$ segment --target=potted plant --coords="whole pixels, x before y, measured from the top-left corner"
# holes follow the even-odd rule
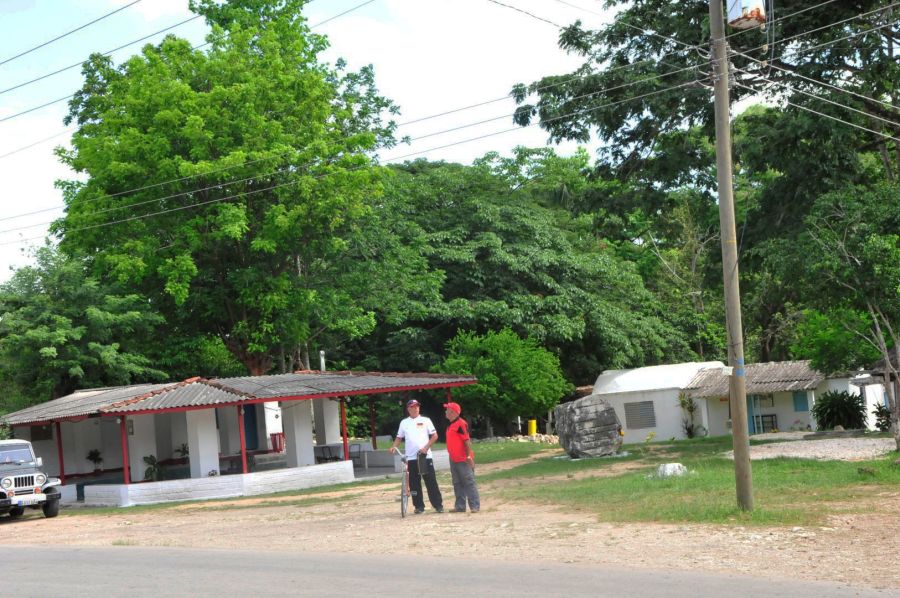
[[[102,464],[103,460],[100,449],[92,449],[87,453],[86,459],[94,464],[95,471],[102,471]]]

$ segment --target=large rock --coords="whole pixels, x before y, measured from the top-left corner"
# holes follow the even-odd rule
[[[557,406],[555,412],[556,426],[560,444],[565,451],[573,458],[605,456],[615,454],[621,446],[623,438],[620,433],[621,425],[612,406],[598,395],[590,395],[581,399]]]

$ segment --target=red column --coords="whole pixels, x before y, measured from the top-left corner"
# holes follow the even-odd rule
[[[243,414],[243,407],[238,405],[237,410],[240,444],[241,449],[242,467],[242,471],[244,474],[248,473],[246,447],[245,430],[245,426]]]
[[[340,398],[340,410],[342,433],[344,460],[349,460],[349,450],[348,435],[346,421],[346,411],[345,398]]]
[[[55,422],[55,428],[56,432],[57,444],[59,467],[59,476],[62,484],[65,485],[65,475],[63,451],[61,433],[61,426],[60,422]]]
[[[446,390],[446,394],[447,402],[451,402],[452,400],[452,390],[451,388],[447,388]]]
[[[373,450],[377,450],[376,427],[376,419],[375,404],[374,399],[369,398],[370,429],[372,446]]]
[[[120,419],[120,428],[121,444],[123,460],[123,470],[124,484],[130,484],[130,471],[128,451],[128,446],[127,423],[126,417],[122,416]]]

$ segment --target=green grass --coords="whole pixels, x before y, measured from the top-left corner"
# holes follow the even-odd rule
[[[557,448],[552,446],[528,442],[507,442],[505,443],[473,443],[473,450],[476,456],[475,459],[476,464],[486,464],[518,459],[528,457],[549,448]]]
[[[856,502],[881,487],[889,487],[893,492],[900,483],[900,467],[892,464],[897,455],[865,462],[819,461],[796,459],[773,459],[752,462],[755,509],[749,514],[737,508],[733,462],[720,456],[732,447],[730,437],[627,446],[630,454],[624,457],[572,460],[544,458],[512,469],[479,477],[482,482],[505,481],[496,491],[502,498],[534,502],[566,509],[596,513],[601,520],[617,522],[635,521],[807,525],[821,523],[827,513],[863,509]],[[674,457],[688,468],[690,475],[665,479],[652,477],[658,463],[674,461]],[[643,466],[638,470],[613,475],[607,470],[627,460]]]

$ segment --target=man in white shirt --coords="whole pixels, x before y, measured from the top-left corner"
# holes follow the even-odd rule
[[[392,454],[397,452],[400,441],[405,442],[405,449],[410,477],[410,489],[416,514],[423,514],[425,507],[422,492],[420,476],[424,478],[429,500],[436,513],[443,513],[442,496],[436,480],[431,447],[438,439],[438,434],[430,418],[420,415],[420,405],[417,400],[413,399],[406,404],[408,417],[401,421],[397,435],[390,449]]]

